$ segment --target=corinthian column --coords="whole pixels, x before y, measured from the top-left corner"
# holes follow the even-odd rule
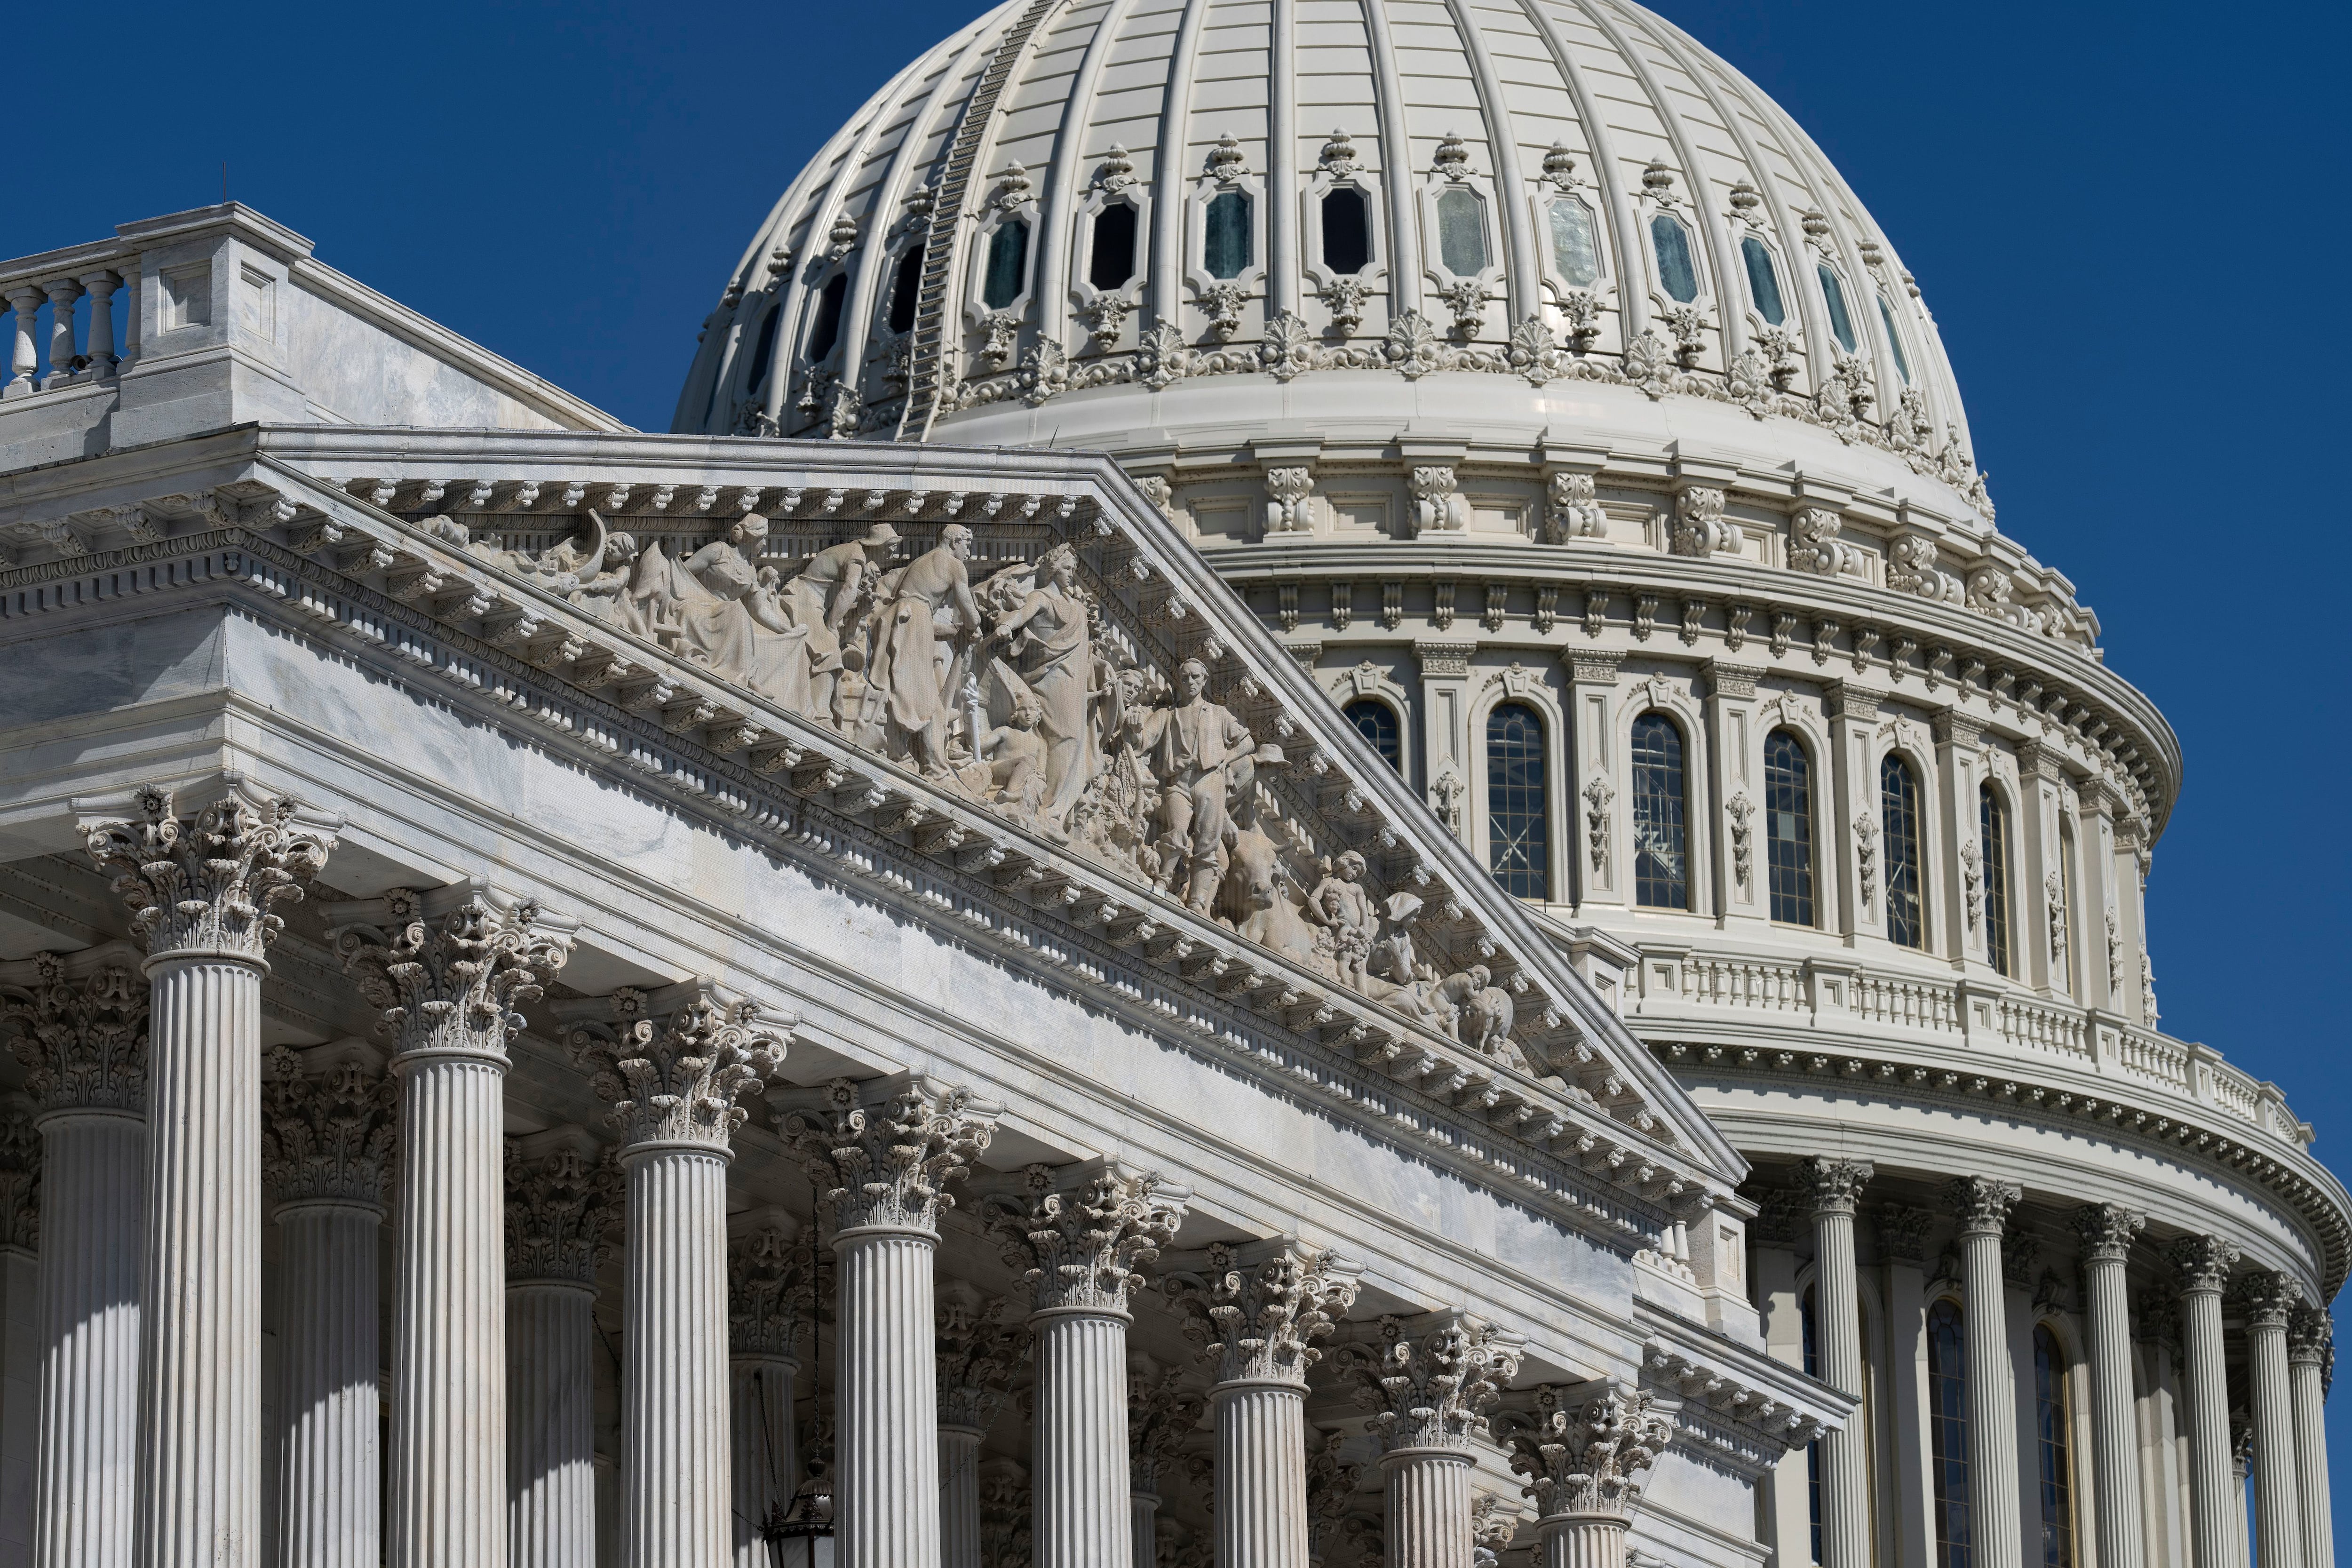
[[[2001,1246],[2007,1217],[2022,1194],[2015,1184],[1981,1177],[1963,1177],[1950,1184],[1947,1199],[1958,1215],[1966,1347],[1966,1392],[1972,1440],[1969,1447],[1970,1520],[1975,1537],[1974,1568],[2021,1568],[2021,1504],[2019,1482],[2014,1387],[2007,1330]]]
[[[2092,1431],[2096,1504],[2096,1538],[2100,1568],[2141,1568],[2143,1531],[2136,1403],[2131,1364],[2126,1267],[2131,1245],[2145,1223],[2144,1215],[2112,1204],[2078,1209],[2073,1222],[2081,1237],[2092,1397]]]
[[[1541,1568],[1626,1568],[1626,1529],[1640,1493],[1640,1477],[1669,1446],[1675,1431],[1672,1419],[1657,1411],[1649,1393],[1614,1386],[1580,1403],[1570,1402],[1566,1389],[1548,1385],[1537,1391],[1534,1413],[1516,1418],[1509,1432],[1512,1468],[1528,1479],[1527,1491],[1538,1506],[1538,1558]]]
[[[818,1287],[816,1256],[794,1223],[778,1213],[772,1223],[757,1226],[730,1246],[729,1300],[733,1561],[737,1568],[772,1568],[762,1533],[782,1521],[801,1481],[795,1431],[796,1340],[814,1318]]]
[[[982,1442],[1002,1409],[1021,1350],[1001,1324],[1003,1302],[989,1300],[969,1282],[952,1279],[940,1288],[937,1326],[942,1568],[979,1568],[982,1561],[980,1453]]]
[[[621,1214],[623,1177],[618,1163],[583,1131],[567,1127],[506,1145],[505,1230],[508,1539],[513,1568],[589,1568],[596,1551],[593,1359],[598,1276],[609,1254],[609,1237]]]
[[[1803,1161],[1799,1180],[1809,1199],[1816,1257],[1814,1319],[1822,1379],[1832,1387],[1859,1400],[1864,1393],[1853,1217],[1861,1194],[1874,1173],[1871,1163],[1815,1157]],[[1866,1436],[1858,1422],[1824,1434],[1820,1440],[1820,1476],[1824,1568],[1868,1568],[1871,1553]]]
[[[1132,1557],[1137,1568],[1155,1568],[1158,1559],[1158,1518],[1160,1478],[1188,1436],[1197,1429],[1208,1405],[1205,1397],[1186,1385],[1179,1370],[1162,1367],[1143,1352],[1130,1351],[1129,1357],[1128,1413]]]
[[[89,849],[131,911],[132,929],[147,949],[151,1026],[141,1334],[135,1555],[142,1568],[255,1568],[259,1550],[260,995],[266,949],[284,922],[269,906],[293,897],[324,867],[338,823],[299,821],[290,801],[249,799],[234,777],[227,796],[183,819],[167,790],[142,789],[133,819],[85,822]]]
[[[1199,1271],[1170,1275],[1164,1285],[1171,1300],[1187,1311],[1186,1331],[1216,1364],[1216,1379],[1210,1394],[1216,1426],[1213,1523],[1216,1568],[1307,1568],[1307,1515],[1306,1494],[1304,1399],[1307,1372],[1321,1356],[1314,1342],[1328,1336],[1356,1296],[1358,1268],[1339,1263],[1318,1249],[1290,1242],[1272,1242],[1237,1249],[1222,1245],[1208,1247]]]
[[[299,1054],[282,1046],[271,1054],[272,1078],[264,1089],[263,1177],[277,1199],[281,1307],[278,1513],[278,1568],[374,1568],[381,1563],[381,1493],[379,1449],[378,1245],[384,1181],[395,1140],[396,1085],[364,1061],[347,1058],[307,1078]]]
[[[1126,1352],[1129,1292],[1143,1282],[1137,1267],[1156,1258],[1175,1234],[1189,1191],[1150,1174],[1131,1177],[1111,1169],[1071,1180],[1043,1165],[1030,1165],[1022,1175],[1027,1192],[1020,1200],[993,1199],[995,1228],[1031,1290],[1036,1394],[1033,1450],[1033,1520],[1034,1568],[1132,1568]]]
[[[732,1553],[725,1183],[733,1132],[749,1116],[738,1100],[759,1097],[783,1063],[784,1045],[751,1003],[717,1001],[698,988],[677,987],[658,1000],[676,1003],[663,1028],[654,1022],[658,1002],[625,988],[613,997],[613,1026],[577,1025],[569,1037],[576,1058],[593,1068],[593,1088],[614,1107],[610,1121],[621,1132],[628,1211],[625,1333],[621,1561],[625,1568],[709,1568]]]
[[[2259,1568],[2304,1568],[2303,1523],[2297,1492],[2295,1422],[2290,1389],[2288,1328],[2291,1314],[2303,1302],[2300,1289],[2288,1275],[2263,1270],[2245,1277],[2239,1294],[2247,1327],[2252,1414],[2254,1425],[2254,1477]]]
[[[509,1032],[523,1025],[516,1007],[541,995],[542,984],[564,963],[572,922],[548,921],[535,904],[510,902],[472,883],[424,894],[396,889],[377,900],[333,908],[338,949],[364,997],[383,1013],[382,1031],[394,1042],[390,1067],[401,1084],[400,1215],[394,1296],[390,1524],[390,1568],[500,1568],[507,1552],[502,1090]]]
[[[2195,1568],[2238,1568],[2242,1553],[2232,1546],[2239,1516],[2231,1434],[2221,1297],[2239,1256],[2235,1246],[2215,1237],[2182,1237],[2173,1243],[2167,1255],[2178,1274],[2189,1423],[2191,1531]]]
[[[147,986],[107,949],[71,959],[53,953],[1,967],[0,1002],[0,1018],[16,1027],[15,1054],[25,1066],[42,1144],[41,1221],[47,1241],[40,1272],[41,1375],[32,1519],[36,1568],[129,1568],[134,1549],[138,1415],[139,1273],[146,1152]]]
[[[2304,1568],[2334,1568],[2332,1514],[2324,1407],[2332,1365],[2332,1323],[2326,1309],[2306,1305],[2295,1308],[2288,1327],[2288,1361],[2295,1436],[2295,1455],[2304,1546]]]
[[[21,1093],[0,1092],[0,1472],[12,1495],[21,1499],[33,1481],[37,1466],[40,1301],[39,1259],[41,1134],[34,1128],[32,1101]],[[33,1508],[0,1509],[0,1562],[26,1565],[33,1561]]]
[[[1370,1426],[1381,1437],[1385,1535],[1389,1568],[1472,1568],[1471,1438],[1519,1364],[1518,1342],[1475,1318],[1465,1317],[1433,1330],[1415,1342],[1396,1317],[1380,1320],[1378,1349],[1352,1344],[1340,1348],[1339,1364],[1358,1384],[1358,1403],[1376,1411]]]
[[[933,1276],[940,1210],[953,1202],[943,1186],[963,1177],[991,1138],[996,1108],[960,1089],[895,1078],[862,1089],[844,1079],[826,1086],[823,1106],[785,1117],[784,1134],[806,1160],[823,1213],[832,1215],[838,1279],[836,1388],[839,1462],[835,1473],[835,1568],[939,1568],[941,1550]]]

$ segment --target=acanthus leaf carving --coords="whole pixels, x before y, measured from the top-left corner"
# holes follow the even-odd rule
[[[305,1075],[301,1055],[282,1044],[270,1053],[271,1075],[262,1089],[262,1176],[281,1205],[311,1201],[381,1206],[397,1143],[399,1089],[392,1076],[354,1058],[334,1063],[315,1075]]]
[[[1328,1337],[1358,1292],[1353,1270],[1342,1268],[1318,1248],[1286,1245],[1254,1263],[1244,1263],[1234,1249],[1222,1244],[1209,1247],[1199,1270],[1171,1273],[1162,1282],[1167,1295],[1186,1314],[1185,1332],[1217,1366],[1216,1382],[1276,1380],[1304,1385],[1307,1370],[1322,1357],[1317,1342]]]
[[[150,986],[121,963],[105,963],[76,978],[65,954],[44,952],[27,960],[33,970],[30,985],[0,984],[0,1024],[14,1025],[13,1052],[27,1071],[25,1087],[39,1113],[84,1109],[142,1112],[145,1103]]]
[[[786,1047],[782,1037],[764,1026],[760,1009],[751,1002],[724,1000],[698,991],[680,1001],[666,1019],[656,1020],[648,995],[624,986],[610,997],[612,1021],[576,1020],[565,1040],[575,1062],[590,1070],[593,1089],[613,1108],[608,1120],[622,1135],[624,1150],[645,1145],[695,1145],[725,1152],[750,1112],[742,1101],[764,1095],[766,1082],[781,1072]]]
[[[40,1235],[40,1180],[43,1137],[36,1126],[32,1107],[20,1096],[0,1096],[0,1250],[14,1249],[29,1254],[38,1253]]]
[[[395,1058],[417,1054],[471,1056],[505,1063],[507,1034],[524,1026],[519,1006],[541,996],[544,985],[568,959],[572,922],[550,921],[536,903],[508,901],[477,887],[457,889],[437,918],[427,916],[429,895],[394,889],[373,905],[339,906],[334,913],[358,917],[334,929],[335,948],[363,996],[382,1015],[377,1032],[394,1042]]]
[[[1189,1192],[1151,1174],[1130,1177],[1114,1170],[1098,1171],[1066,1186],[1051,1167],[1034,1163],[1021,1173],[1025,1196],[992,1198],[993,1228],[1003,1242],[1006,1262],[1022,1271],[1036,1310],[1076,1309],[1124,1313],[1130,1293],[1144,1282],[1138,1269],[1173,1240]]]
[[[1510,1423],[1511,1467],[1527,1479],[1524,1494],[1534,1500],[1541,1515],[1600,1514],[1630,1519],[1641,1493],[1642,1477],[1674,1441],[1675,1425],[1649,1392],[1613,1386],[1579,1403],[1569,1398],[1567,1390],[1549,1384],[1537,1391],[1534,1410]]]
[[[625,1177],[619,1163],[609,1151],[598,1155],[580,1146],[551,1148],[534,1160],[524,1153],[520,1140],[509,1139],[505,1154],[506,1269],[509,1282],[548,1281],[593,1287],[610,1252],[610,1237],[624,1217]]]
[[[138,818],[99,822],[86,828],[87,848],[101,870],[113,872],[113,889],[131,911],[131,927],[152,955],[211,952],[257,961],[285,923],[270,906],[297,899],[322,868],[336,839],[331,827],[299,820],[293,802],[281,798],[250,802],[233,783],[230,793],[188,817],[178,816],[173,793],[151,786],[137,791]]]
[[[817,1188],[818,1203],[840,1229],[874,1226],[935,1231],[940,1210],[955,1205],[947,1184],[963,1179],[990,1142],[998,1108],[961,1088],[937,1088],[918,1078],[886,1089],[871,1104],[848,1079],[835,1079],[824,1087],[821,1107],[790,1111],[783,1120],[782,1137],[802,1156]]]
[[[1495,1403],[1520,1364],[1517,1341],[1477,1318],[1465,1317],[1413,1340],[1400,1319],[1391,1315],[1379,1321],[1377,1345],[1349,1344],[1341,1347],[1335,1359],[1342,1373],[1356,1383],[1358,1403],[1374,1410],[1371,1425],[1387,1449],[1431,1447],[1465,1448],[1484,1423],[1483,1412]]]
[[[1013,1376],[1021,1359],[1021,1349],[1004,1322],[1006,1302],[988,1298],[968,1281],[954,1279],[940,1286],[936,1311],[935,1351],[940,1405],[939,1417],[941,1426],[984,1433],[992,1426],[1010,1394]]]

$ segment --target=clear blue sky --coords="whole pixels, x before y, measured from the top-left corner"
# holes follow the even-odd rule
[[[1669,0],[1664,12],[1773,93],[1819,141],[1896,242],[1944,330],[2005,530],[2070,575],[2102,618],[2109,664],[2150,693],[2181,734],[2188,792],[2158,850],[2149,899],[2164,1025],[2280,1083],[2340,1171],[2352,1172],[2344,1005],[2318,994],[2352,937],[2340,782],[2347,759],[2344,630],[2352,563],[2340,474],[2295,479],[2296,453],[2347,451],[2341,282],[2347,252],[2346,8],[2259,0],[2242,6],[1863,4],[1861,0]],[[753,228],[807,155],[892,69],[977,10],[980,0],[779,5],[420,0],[370,11],[256,0],[216,22],[136,0],[89,34],[130,46],[91,53],[79,25],[16,37],[0,256],[95,238],[115,223],[217,200],[226,160],[231,193],[314,238],[321,258],[646,429],[665,429],[701,321]],[[2352,1395],[2332,1401],[2341,1516],[2352,1521]]]

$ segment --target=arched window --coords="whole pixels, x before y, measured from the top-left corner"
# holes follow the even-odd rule
[[[1349,702],[1343,710],[1343,715],[1392,769],[1402,773],[1402,731],[1396,712],[1386,702],[1368,698]]]
[[[1741,247],[1752,298],[1759,315],[1770,325],[1780,326],[1785,319],[1785,311],[1773,258],[1769,249],[1759,238],[1750,235],[1742,239]]]
[[[1925,908],[1922,894],[1920,796],[1917,782],[1910,767],[1899,757],[1891,753],[1884,759],[1880,769],[1885,870],[1885,890],[1887,938],[1898,946],[1924,948],[1926,937]]]
[[[1959,1306],[1948,1298],[1936,1303],[1927,1315],[1929,1415],[1937,1568],[1972,1568],[1972,1535],[1970,1513],[1969,1425],[1965,1376],[1965,1329]]]
[[[1765,746],[1766,821],[1770,919],[1776,921],[1808,926],[1815,924],[1812,807],[1810,791],[1809,758],[1795,734],[1782,728],[1769,734]]]
[[[1824,1547],[1821,1479],[1821,1446],[1818,1438],[1807,1447],[1807,1475],[1811,1563],[1824,1563]],[[1802,1293],[1800,1303],[1800,1324],[1803,1371],[1808,1377],[1821,1376],[1816,1291],[1811,1285]]]
[[[772,363],[781,312],[779,309],[771,309],[763,319],[756,339],[745,386],[747,395],[757,399],[763,386]]]
[[[1099,290],[1123,288],[1134,276],[1138,226],[1137,207],[1125,201],[1113,201],[1098,210],[1092,226],[1087,282]]]
[[[1686,800],[1683,739],[1674,721],[1654,710],[1638,717],[1632,729],[1633,807],[1632,821],[1635,855],[1636,902],[1642,907],[1679,910],[1688,909]]]
[[[1207,203],[1204,218],[1203,265],[1210,276],[1223,280],[1237,278],[1253,264],[1253,243],[1251,197],[1245,191],[1229,190],[1219,193]]]
[[[921,287],[924,247],[917,245],[908,247],[902,255],[897,267],[891,290],[887,319],[888,331],[899,333],[910,331],[915,321]]]
[[[1996,972],[2006,977],[2015,978],[2011,931],[2010,883],[2008,854],[2009,828],[2007,809],[1995,790],[1989,784],[1980,787],[1979,801],[1980,852],[1982,859],[1983,894],[1989,956]]]
[[[1483,206],[1475,192],[1456,184],[1444,191],[1436,200],[1441,259],[1446,269],[1458,277],[1475,277],[1488,265]]]
[[[1664,214],[1654,215],[1650,226],[1662,285],[1668,296],[1680,303],[1689,303],[1697,298],[1698,285],[1687,232],[1678,219]]]
[[[2066,1393],[2066,1363],[2053,1335],[2046,1325],[2037,1325],[2034,1334],[2035,1423],[2042,1546],[2038,1561],[2043,1568],[2074,1568],[2074,1561],[2071,1483],[2071,1444]]]
[[[1823,292],[1832,331],[1839,344],[1849,353],[1856,352],[1858,342],[1848,309],[1841,279],[1831,266],[1824,262],[1817,264],[1817,271]]]
[[[1877,305],[1899,375],[1906,386],[1911,384],[1912,376],[1901,334],[1896,328],[1891,309],[1885,296],[1880,294],[1877,298]]]
[[[1490,870],[1498,884],[1515,897],[1539,900],[1548,899],[1548,823],[1544,730],[1539,715],[1523,704],[1507,702],[1493,710],[1486,724],[1487,805]]]
[[[837,273],[824,285],[819,295],[805,346],[805,359],[812,363],[820,363],[829,358],[837,343],[848,279],[846,273]]]
[[[982,298],[983,305],[992,310],[1003,310],[1020,297],[1025,289],[1029,228],[1027,223],[1015,219],[1002,224],[991,237],[984,274]]]
[[[1569,196],[1552,200],[1549,209],[1549,226],[1556,269],[1562,280],[1574,287],[1588,287],[1599,279],[1598,250],[1591,215],[1581,202]]]
[[[1343,185],[1329,191],[1322,199],[1320,214],[1323,266],[1332,273],[1344,276],[1359,274],[1371,262],[1370,207],[1363,191]]]

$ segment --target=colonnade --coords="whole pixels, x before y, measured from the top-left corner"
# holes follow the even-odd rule
[[[2182,1237],[2163,1251],[2177,1289],[2187,1410],[2191,1554],[2193,1568],[2246,1568],[2240,1479],[2234,1468],[2224,1310],[2226,1294],[2245,1322],[2258,1568],[2334,1568],[2324,1431],[2325,1369],[2332,1354],[2327,1316],[2284,1273],[2241,1269],[2238,1248],[2219,1237]],[[2004,1248],[2022,1192],[2013,1183],[1964,1176],[1948,1184],[1945,1204],[1957,1219],[1957,1270],[1964,1324],[1970,1560],[1976,1568],[2023,1568],[2025,1505],[2015,1443],[2019,1370],[2011,1364],[2011,1311],[2004,1294]],[[2141,1568],[2147,1559],[2126,1268],[2147,1216],[2117,1204],[2090,1204],[2067,1216],[2082,1241],[2084,1364],[2090,1382],[2088,1453],[2095,1506],[2082,1526],[2094,1534],[2100,1568]],[[1810,1217],[1815,1247],[1814,1331],[1822,1379],[1857,1398],[1864,1394],[1853,1224],[1857,1205],[1875,1173],[1870,1163],[1816,1156],[1802,1163],[1798,1197]],[[1859,1430],[1822,1437],[1819,1461],[1822,1568],[1867,1568],[1873,1552],[1868,1457]]]
[[[143,986],[124,963],[54,966],[11,1012],[32,1046],[49,1163],[41,1262],[47,1327],[36,1562],[43,1568],[258,1568],[263,1455],[281,1466],[276,1532],[284,1568],[579,1568],[594,1559],[593,1289],[614,1226],[625,1224],[618,1558],[628,1568],[765,1568],[761,1534],[793,1500],[795,1333],[829,1293],[836,1331],[829,1487],[840,1568],[975,1568],[982,1435],[1003,1404],[1016,1351],[969,1286],[933,1278],[946,1188],[970,1174],[1001,1108],[917,1078],[831,1083],[779,1122],[814,1181],[831,1258],[775,1225],[729,1242],[725,1194],[733,1133],[782,1063],[783,1043],[753,1009],[688,986],[552,1004],[621,1140],[609,1155],[562,1131],[509,1143],[501,1126],[509,1034],[568,957],[572,923],[474,884],[329,907],[336,950],[392,1042],[388,1060],[278,1058],[265,1089],[259,1002],[278,900],[299,896],[334,850],[332,827],[235,792],[188,817],[152,789],[132,819],[90,824],[88,839],[145,941]],[[1036,1568],[1136,1568],[1152,1562],[1158,1479],[1204,1410],[1213,1421],[1214,1561],[1223,1568],[1307,1568],[1307,1373],[1356,1296],[1353,1268],[1294,1240],[1207,1247],[1154,1281],[1206,1352],[1205,1388],[1131,1363],[1126,1340],[1143,1270],[1176,1237],[1190,1194],[1160,1179],[1093,1165],[1031,1168],[980,1207],[1024,1274],[1034,1387],[1031,1490]],[[1339,1349],[1381,1436],[1391,1564],[1470,1568],[1472,1436],[1518,1366],[1516,1337],[1464,1316],[1427,1329],[1382,1319],[1374,1342]],[[1673,1429],[1639,1390],[1542,1388],[1507,1430],[1552,1568],[1619,1566],[1641,1478]],[[265,1189],[274,1197],[286,1307],[280,1429],[261,1431],[260,1255]],[[388,1185],[397,1185],[388,1466],[380,1468],[376,1256]]]

